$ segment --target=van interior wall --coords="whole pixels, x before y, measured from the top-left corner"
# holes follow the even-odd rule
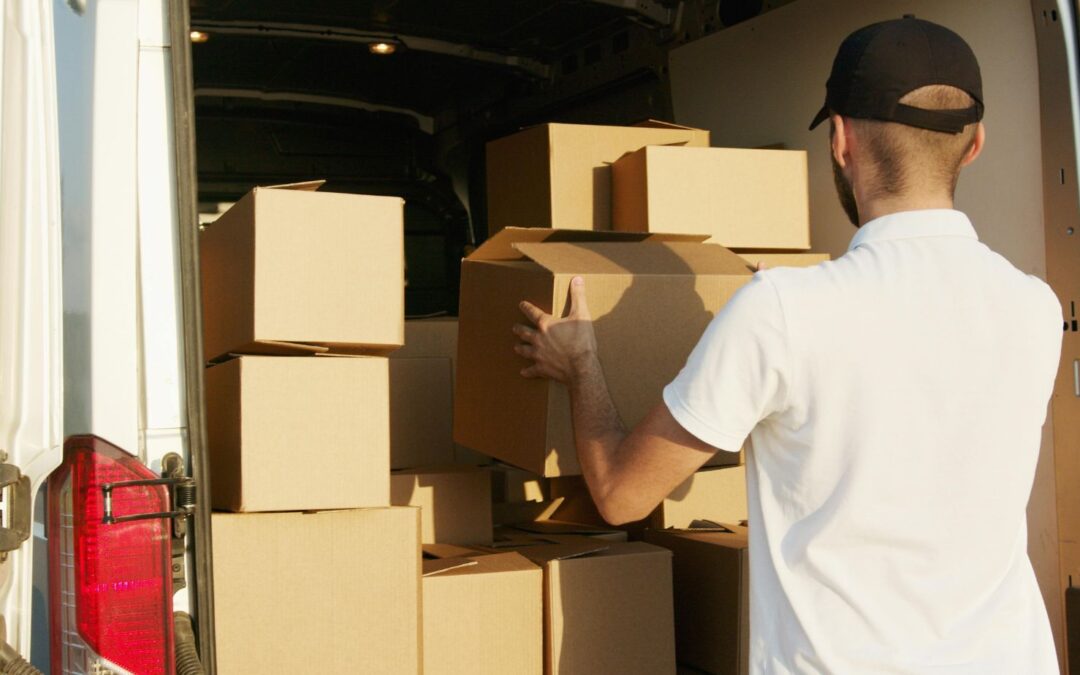
[[[854,231],[841,210],[834,189],[829,156],[827,128],[806,129],[824,100],[826,82],[837,47],[847,34],[861,26],[911,13],[954,29],[970,43],[981,63],[986,107],[987,144],[983,155],[962,174],[956,197],[957,207],[970,215],[981,239],[1023,271],[1046,278],[1037,60],[1032,11],[1028,0],[903,0],[800,0],[673,50],[670,57],[673,104],[676,122],[711,130],[713,146],[758,147],[781,143],[788,148],[808,150],[812,247],[835,257],[844,253]],[[1047,606],[1060,654],[1063,648],[1063,605],[1060,580],[1051,423],[1047,424],[1028,514],[1029,551]]]

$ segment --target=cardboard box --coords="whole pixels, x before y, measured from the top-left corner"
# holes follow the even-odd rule
[[[805,151],[712,148],[646,147],[617,160],[612,169],[612,225],[615,230],[650,232],[680,232],[709,235],[712,242],[733,248],[777,249],[810,249],[807,160]]]
[[[615,542],[627,542],[627,531],[604,525],[587,524],[548,518],[512,523],[512,529],[536,535],[557,543],[584,536],[591,538]],[[496,542],[500,533],[496,532]]]
[[[641,542],[615,543],[582,537],[570,538],[558,544],[546,544],[541,540],[513,549],[544,568],[545,600],[545,674],[552,675],[587,673],[618,673],[622,675],[675,675],[672,598],[671,557],[667,550]]]
[[[485,554],[463,552],[454,557],[438,557],[424,560],[423,594],[424,662],[426,675],[501,675],[506,674],[539,675],[543,670],[543,573],[539,567],[517,553]],[[425,546],[425,557],[430,550]]]
[[[646,541],[670,550],[673,554],[674,599],[677,654],[679,661],[716,675],[746,675],[749,671],[749,569],[747,528],[730,525],[713,531],[646,530]]]
[[[306,513],[292,512],[245,514],[213,513],[212,518],[213,573],[218,672],[234,675],[276,673],[370,673],[411,675],[422,672],[421,655],[419,510],[414,508],[383,508]]]
[[[639,536],[644,526],[659,529],[674,528],[687,528],[694,520],[705,520],[724,523],[733,522],[737,523],[748,519],[748,514],[745,465],[725,467],[716,467],[699,470],[669,494],[645,520],[627,525],[623,528]],[[553,513],[552,518],[600,526],[607,526],[594,503],[583,478],[575,477],[550,478],[550,493],[553,499],[562,500]]]
[[[765,262],[766,268],[783,267],[810,267],[830,260],[830,255],[826,253],[787,253],[738,251],[738,255],[745,260],[752,270],[756,270],[758,262]]]
[[[460,335],[455,393],[454,437],[457,443],[543,476],[579,474],[567,392],[563,385],[539,379],[524,379],[519,373],[528,362],[513,351],[517,338],[510,329],[524,320],[518,304],[525,299],[558,316],[567,311],[569,282],[576,275],[582,275],[598,341],[599,357],[616,407],[627,426],[634,426],[661,398],[663,387],[677,375],[714,314],[752,276],[743,260],[723,247],[700,243],[701,237],[507,228],[496,234],[464,261],[461,280]],[[637,242],[625,237],[646,237]]]
[[[486,153],[488,232],[492,234],[505,227],[530,227],[587,230],[611,230],[611,164],[623,155],[648,145],[682,145],[708,147],[710,132],[661,122],[648,122],[632,127],[564,124],[546,124],[526,129],[514,134],[488,143]]]
[[[324,351],[386,353],[403,344],[404,289],[403,202],[400,198],[313,192],[323,182],[253,189],[201,234],[200,244],[205,356],[212,360],[229,353],[267,353],[288,354]]]
[[[398,469],[454,463],[457,455],[452,436],[454,358],[456,358],[458,321],[452,317],[405,321],[405,345],[390,355],[391,427],[391,469]]]
[[[387,359],[379,357],[281,356],[241,356],[207,369],[205,376],[206,418],[213,508],[234,511],[282,511],[389,506],[389,423]]]
[[[491,544],[492,538],[491,476],[487,469],[462,466],[447,466],[422,469],[412,469],[395,472],[390,476],[391,504],[421,507],[421,539],[423,543],[478,544]]]
[[[389,360],[390,422],[390,460],[392,469],[399,469],[451,463],[455,458],[452,429],[453,399],[453,385],[451,361],[445,358],[393,358]]]
[[[498,464],[491,467],[492,477],[492,491],[493,501],[497,503],[540,502],[547,500],[548,484],[548,479],[518,468],[503,464]]]
[[[456,358],[458,327],[457,317],[436,317],[427,319],[411,319],[404,322],[404,346],[391,354],[391,358],[446,358],[452,361]]]
[[[492,506],[493,520],[496,527],[503,526],[511,526],[519,523],[550,519],[562,504],[561,498],[555,500],[516,502],[501,503],[495,502]]]

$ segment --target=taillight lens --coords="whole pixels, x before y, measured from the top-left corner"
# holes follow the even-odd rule
[[[104,524],[102,484],[158,478],[135,457],[97,437],[82,436],[67,439],[62,466],[49,478],[50,613],[53,673],[98,673],[104,667],[116,672],[143,674],[173,673],[173,643],[170,521],[163,518]],[[159,485],[116,488],[112,494],[112,511],[117,516],[169,511],[167,490]]]

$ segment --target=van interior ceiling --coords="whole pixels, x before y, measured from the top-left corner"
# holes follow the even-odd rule
[[[405,199],[406,315],[456,314],[459,266],[462,253],[485,238],[484,143],[524,126],[548,121],[615,124],[673,118],[666,55],[674,47],[779,6],[791,0],[516,0],[512,1],[342,0],[190,0],[200,209],[206,222],[254,186],[326,178],[328,191],[401,196]]]

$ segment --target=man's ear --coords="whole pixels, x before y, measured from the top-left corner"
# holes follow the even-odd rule
[[[847,157],[850,151],[848,135],[850,131],[849,127],[844,123],[844,118],[836,114],[830,115],[832,133],[830,138],[832,154],[837,164],[842,168],[847,168]]]
[[[959,166],[964,167],[971,163],[980,155],[985,143],[985,128],[982,122],[977,123],[975,136],[970,147],[961,162]]]

